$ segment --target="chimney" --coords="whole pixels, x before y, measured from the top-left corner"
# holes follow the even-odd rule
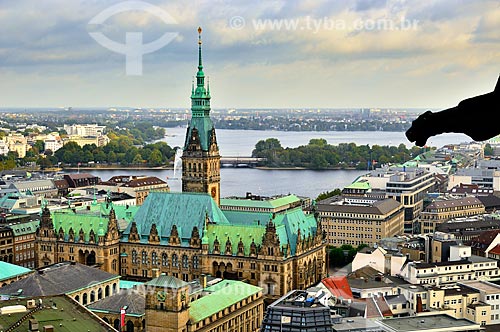
[[[153,270],[152,268],[152,277],[154,278],[158,278],[160,275],[160,270],[158,268],[154,268]]]
[[[200,283],[202,288],[205,289],[207,286],[207,278],[206,274],[201,274],[200,279]]]

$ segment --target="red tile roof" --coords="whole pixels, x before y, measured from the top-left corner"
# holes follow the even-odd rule
[[[323,279],[322,282],[329,291],[338,298],[342,297],[344,299],[353,299],[353,295],[350,287],[346,277],[342,276],[338,277],[333,276],[329,277]]]
[[[497,244],[496,246],[489,251],[489,255],[490,254],[500,255],[500,244]]]

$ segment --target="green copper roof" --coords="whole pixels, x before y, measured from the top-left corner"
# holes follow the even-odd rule
[[[93,230],[96,236],[102,236],[107,232],[109,219],[109,214],[112,207],[114,209],[117,220],[123,220],[130,222],[137,211],[139,207],[135,206],[122,206],[105,203],[99,203],[101,204],[91,205],[74,210],[68,208],[51,212],[51,216],[53,221],[54,229],[57,235],[61,227],[64,232],[66,242],[68,239],[70,230],[72,227],[76,241],[80,241],[79,236],[80,229],[82,229],[85,235],[84,241],[88,243],[89,239],[90,231]]]
[[[359,182],[354,182],[351,184],[345,187],[345,188],[352,189],[359,189],[366,190],[371,189],[370,183],[367,181],[361,181]]]
[[[252,241],[250,237],[252,237],[257,245],[262,244],[262,236],[265,232],[265,227],[271,218],[270,213],[266,212],[225,211],[223,211],[232,226],[228,226],[223,228],[209,227],[208,233],[210,246],[208,250],[212,251],[213,247],[213,243],[216,235],[221,247],[221,251],[225,251],[225,246],[228,236],[231,241],[233,252],[237,253],[237,245],[242,234],[245,236],[241,237],[245,247],[245,254],[249,253],[249,246]],[[298,207],[275,213],[272,220],[275,225],[281,247],[290,244],[291,255],[295,255],[298,230],[300,229],[302,238],[315,235],[317,230],[317,223],[313,214],[305,214],[301,207]]]
[[[197,129],[200,143],[202,151],[208,151],[209,147],[211,131],[214,127],[211,119],[210,118],[210,94],[208,84],[206,89],[205,86],[205,75],[203,71],[202,59],[201,36],[201,29],[198,30],[199,35],[198,46],[198,71],[196,77],[196,89],[193,84],[191,96],[191,120],[186,135],[184,150],[187,148],[193,133],[193,129]]]
[[[221,252],[225,253],[225,245],[228,238],[231,242],[233,255],[237,255],[238,249],[238,244],[241,240],[244,245],[244,251],[245,255],[249,255],[250,251],[250,246],[253,240],[257,246],[262,243],[262,238],[266,230],[265,224],[261,226],[244,226],[222,225],[209,225],[207,234],[209,245],[209,252],[213,252],[214,242],[217,237],[220,245]]]
[[[19,194],[15,193],[11,193],[13,194],[6,195],[0,198],[0,208],[4,209],[9,211],[12,210],[16,203],[18,198],[20,197]]]
[[[214,126],[209,116],[205,117],[194,117],[194,115],[191,119],[190,124],[187,130],[185,145],[184,149],[186,149],[188,145],[189,139],[191,137],[193,129],[196,128],[198,132],[199,137],[202,150],[208,151],[209,147],[210,137],[212,129]]]
[[[235,206],[239,207],[260,208],[273,209],[282,206],[298,202],[300,200],[297,196],[293,195],[288,195],[282,197],[266,200],[237,199],[225,198],[220,200],[222,206]]]
[[[152,286],[165,288],[176,289],[187,286],[189,284],[182,280],[177,278],[173,276],[164,275],[160,275],[159,277],[153,279],[145,284],[145,286]]]
[[[191,302],[189,311],[190,317],[193,323],[198,322],[213,315],[222,310],[229,307],[238,302],[262,291],[260,287],[255,286],[238,281],[230,280],[224,280],[204,290],[212,293],[192,302]]]
[[[12,264],[2,261],[0,261],[0,282],[4,280],[5,280],[19,276],[32,272],[30,269],[16,265]]]
[[[143,242],[147,242],[153,222],[156,226],[160,237],[161,244],[167,244],[173,224],[177,226],[178,234],[184,244],[187,244],[191,236],[193,228],[197,226],[200,235],[205,224],[205,216],[208,215],[209,223],[222,224],[229,224],[226,218],[212,198],[212,197],[204,193],[181,193],[159,192],[151,192],[137,212],[134,219]],[[127,240],[130,233],[131,224],[125,231],[123,240]]]
[[[291,255],[295,255],[296,251],[296,247],[298,230],[300,229],[301,235],[303,239],[309,236],[314,236],[317,231],[317,222],[313,214],[305,214],[301,208],[296,208],[281,214],[282,213],[276,214],[276,219],[273,219],[280,242],[280,245],[283,246],[287,244],[287,241],[290,245]]]
[[[20,236],[28,234],[34,233],[39,226],[40,220],[35,220],[37,221],[33,221],[22,223],[20,223],[9,226],[12,229],[14,236]]]
[[[120,289],[130,289],[134,287],[135,286],[139,286],[145,284],[142,282],[131,281],[123,280],[119,280],[119,285]]]

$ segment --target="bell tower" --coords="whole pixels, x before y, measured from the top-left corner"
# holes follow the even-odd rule
[[[189,319],[189,308],[190,304],[189,289],[189,284],[172,276],[162,275],[145,283],[146,290],[146,297],[145,310],[147,326],[147,331],[152,332],[185,332]]]
[[[211,196],[218,205],[220,201],[220,159],[219,150],[216,137],[215,128],[210,117],[210,94],[209,83],[205,84],[205,76],[203,71],[202,58],[202,44],[201,35],[202,29],[198,27],[198,69],[196,77],[196,88],[193,81],[191,96],[191,119],[187,129],[182,158],[182,192],[194,192],[207,193]]]

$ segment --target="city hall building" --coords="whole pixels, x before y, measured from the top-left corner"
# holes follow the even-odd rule
[[[42,266],[65,260],[74,261],[89,265],[99,265],[104,271],[122,274],[123,279],[136,280],[149,280],[153,277],[153,270],[159,269],[165,276],[171,276],[187,282],[206,274],[225,279],[241,280],[263,288],[263,295],[267,301],[275,300],[294,289],[303,289],[315,284],[326,276],[326,250],[321,226],[314,214],[303,209],[299,198],[293,195],[264,198],[253,196],[242,198],[220,198],[220,157],[215,128],[210,117],[210,91],[203,72],[200,28],[198,44],[198,69],[191,95],[191,120],[187,130],[182,159],[182,193],[151,192],[140,207],[115,206],[110,202],[95,204],[85,209],[54,212],[44,209],[37,237],[37,264]]]

